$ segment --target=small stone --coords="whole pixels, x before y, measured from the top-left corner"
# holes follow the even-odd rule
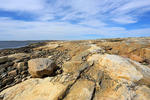
[[[24,78],[28,75],[25,74],[21,76],[23,77],[21,78]]]
[[[26,80],[28,79],[24,78],[21,80],[22,82]]]
[[[19,64],[18,62],[17,69],[22,71],[27,69],[27,65],[26,67],[25,62],[20,62]]]
[[[28,73],[27,71],[23,71],[22,70],[21,75],[25,74],[29,74]]]
[[[17,79],[18,79],[22,76],[18,75],[14,78]]]
[[[0,71],[0,73],[4,73],[5,72],[5,68],[1,68]]]
[[[70,59],[71,58],[66,58],[66,61],[69,61]]]
[[[20,77],[19,79],[16,79],[15,82],[16,84],[21,82],[22,81]]]
[[[3,78],[7,76],[7,73],[2,73],[1,76]]]
[[[7,75],[12,76],[16,76],[17,74],[17,70],[13,70],[7,73],[9,74]]]
[[[53,57],[52,56],[48,56],[49,59]]]

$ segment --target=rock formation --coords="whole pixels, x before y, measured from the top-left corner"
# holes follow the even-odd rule
[[[25,53],[20,53],[2,56],[0,58],[0,85],[1,89],[0,96],[0,100],[149,100],[150,96],[150,56],[149,58],[150,50],[150,38],[127,38],[125,39],[110,39],[96,40],[74,41],[57,41],[47,42],[42,46],[32,48],[33,52]]]
[[[32,59],[28,61],[28,65],[29,69],[28,70],[32,77],[40,78],[45,76],[49,76],[53,74],[55,70],[56,68],[57,70],[57,67],[54,61],[51,60],[47,58],[38,58],[36,59]]]

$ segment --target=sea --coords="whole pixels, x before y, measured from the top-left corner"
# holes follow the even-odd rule
[[[23,47],[33,43],[37,43],[42,41],[0,41],[0,49],[4,49],[17,48]]]

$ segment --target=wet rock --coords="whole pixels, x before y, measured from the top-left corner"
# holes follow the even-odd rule
[[[29,61],[28,60],[28,64],[29,70],[28,68],[30,75],[31,73],[32,77],[38,77],[49,76],[53,74],[55,70],[56,68],[57,70],[57,67],[54,61],[51,60],[47,58],[36,58],[38,59],[33,59]]]

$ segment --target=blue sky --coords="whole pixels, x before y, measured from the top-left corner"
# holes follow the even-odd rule
[[[137,37],[150,36],[150,0],[0,0],[0,40],[65,40],[63,39],[70,40],[88,39],[105,38],[128,37]]]

